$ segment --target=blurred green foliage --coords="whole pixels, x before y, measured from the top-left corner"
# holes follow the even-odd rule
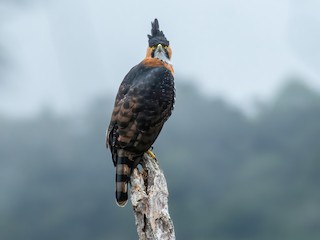
[[[170,194],[169,204],[176,231],[177,239],[218,240],[244,239],[249,240],[320,239],[320,147],[320,94],[305,86],[300,81],[290,81],[271,102],[265,103],[257,115],[251,118],[221,99],[209,99],[204,97],[191,85],[178,85],[176,106],[173,114],[156,143],[154,151],[166,175]],[[105,149],[104,142],[105,132],[113,104],[113,97],[97,99],[83,115],[58,116],[48,110],[31,119],[10,119],[0,115],[0,239],[13,240],[28,239],[39,240],[74,239],[78,240],[137,239],[134,220],[130,204],[124,209],[118,208],[114,201],[114,171],[110,153]]]

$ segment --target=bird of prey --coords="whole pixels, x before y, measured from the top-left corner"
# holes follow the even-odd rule
[[[112,156],[113,163],[116,168],[116,201],[119,206],[123,207],[127,203],[128,195],[128,184],[132,171],[139,163],[144,153],[147,152],[151,157],[156,158],[150,149],[158,136],[164,124],[171,114],[174,104],[175,97],[174,78],[173,76],[174,72],[171,62],[172,51],[164,34],[159,28],[159,24],[157,18],[151,24],[151,35],[148,35],[148,46],[145,58],[128,72],[121,84],[117,93],[109,127],[106,133],[106,144],[110,149]]]

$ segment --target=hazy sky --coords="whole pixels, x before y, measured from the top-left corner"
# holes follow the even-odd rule
[[[30,115],[45,107],[50,107],[59,112],[66,112],[83,109],[92,97],[104,94],[114,98],[119,84],[129,69],[144,58],[151,21],[157,16],[161,28],[169,39],[173,50],[173,61],[177,81],[194,81],[206,95],[221,95],[238,105],[245,106],[255,97],[266,98],[272,94],[289,75],[300,75],[312,86],[320,88],[320,1],[312,0],[301,1],[297,0],[233,0],[215,1],[211,0],[199,1],[145,1],[67,0],[35,1],[21,7],[0,3],[0,43],[10,61],[3,79],[0,83],[0,112],[12,115]]]

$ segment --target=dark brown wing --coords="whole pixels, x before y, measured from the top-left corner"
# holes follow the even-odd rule
[[[170,71],[163,67],[147,67],[140,63],[130,71],[125,78],[120,87],[117,95],[113,112],[107,135],[107,142],[114,157],[116,153],[117,149],[123,149],[138,154],[142,154],[149,149],[154,142],[161,130],[164,123],[171,114],[174,102],[174,86],[173,77]],[[114,164],[116,165],[116,159],[113,157]]]
[[[109,147],[112,154],[112,158],[113,160],[114,166],[116,166],[116,161],[115,157],[117,149],[116,148],[117,144],[118,132],[118,117],[120,114],[120,109],[122,108],[125,97],[129,90],[131,85],[132,85],[132,81],[135,77],[137,73],[136,69],[137,67],[138,66],[134,66],[125,77],[120,86],[118,92],[116,96],[114,107],[112,114],[111,119],[106,135],[106,144],[107,148]]]

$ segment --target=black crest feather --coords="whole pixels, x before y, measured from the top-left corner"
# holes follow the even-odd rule
[[[169,42],[166,38],[163,32],[159,30],[159,23],[157,19],[155,19],[154,22],[151,23],[152,27],[151,31],[151,35],[148,35],[149,41],[148,40],[150,48],[151,47],[156,45],[161,44],[169,46]]]

